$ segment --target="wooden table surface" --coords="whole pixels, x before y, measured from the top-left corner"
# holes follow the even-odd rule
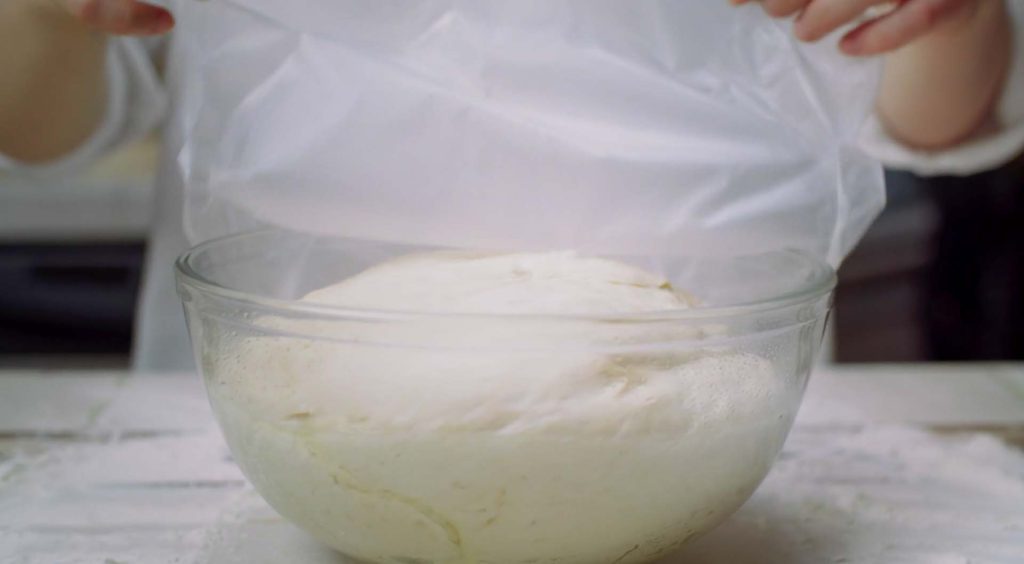
[[[747,505],[723,525],[669,561],[674,564],[947,563],[1024,563],[1024,365],[886,365],[870,367],[821,368],[814,376],[796,426],[771,475]],[[214,424],[198,377],[191,374],[151,374],[0,371],[0,563],[37,564],[80,563],[119,564],[193,563],[198,564],[336,564],[344,561],[275,515],[251,489],[232,461]]]

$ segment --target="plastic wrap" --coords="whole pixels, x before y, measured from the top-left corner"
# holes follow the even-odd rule
[[[856,147],[857,132],[870,110],[878,75],[875,63],[843,57],[831,42],[810,46],[797,43],[785,24],[768,19],[757,7],[733,8],[722,1],[622,0],[212,0],[180,2],[182,38],[199,57],[186,78],[195,87],[181,104],[188,134],[179,161],[186,184],[185,231],[194,242],[269,225],[309,234],[402,244],[508,249],[575,249],[593,253],[642,256],[727,256],[796,248],[837,264],[864,232],[885,201],[881,168]]]

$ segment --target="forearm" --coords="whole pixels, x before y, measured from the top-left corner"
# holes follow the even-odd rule
[[[0,36],[4,44],[0,52],[0,152],[23,161],[36,162],[54,159],[74,149],[90,136],[104,117],[107,95],[105,71],[105,38],[103,34],[91,30],[69,16],[44,4],[47,0],[0,0]]]
[[[997,105],[1011,59],[1012,31],[1003,0],[982,0],[972,14],[887,56],[877,108],[879,116],[891,136],[909,146],[925,149],[939,149],[951,146],[971,136],[986,120]]]

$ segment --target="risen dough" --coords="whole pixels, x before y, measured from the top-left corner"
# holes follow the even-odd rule
[[[352,556],[374,562],[527,563],[644,562],[664,554],[719,521],[746,499],[767,471],[787,430],[794,403],[768,361],[756,355],[700,348],[701,330],[623,326],[583,318],[565,323],[552,318],[520,319],[471,315],[451,318],[422,317],[386,322],[338,322],[273,318],[260,321],[270,334],[239,337],[210,331],[204,338],[217,340],[203,360],[213,402],[239,464],[272,506],[323,541]],[[303,300],[357,309],[468,314],[566,316],[670,311],[692,307],[692,299],[672,289],[663,278],[617,262],[562,253],[485,255],[444,253],[404,257],[310,294]]]

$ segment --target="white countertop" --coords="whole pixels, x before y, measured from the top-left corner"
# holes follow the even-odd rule
[[[820,369],[814,377],[796,426],[774,470],[752,499],[723,525],[670,560],[672,564],[947,563],[1024,562],[1024,422],[1024,365],[943,365],[903,367],[889,366]],[[336,564],[345,562],[275,515],[249,488],[232,461],[214,424],[197,375],[131,375],[116,372],[50,373],[0,371],[0,563],[55,563]]]

